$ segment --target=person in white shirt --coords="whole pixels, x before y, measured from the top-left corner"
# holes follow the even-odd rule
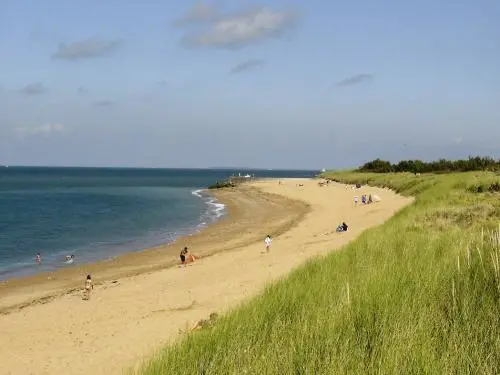
[[[268,234],[265,239],[265,241],[266,251],[269,252],[271,243],[272,241],[270,236]]]

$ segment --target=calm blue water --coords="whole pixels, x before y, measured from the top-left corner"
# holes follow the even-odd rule
[[[162,169],[61,168],[0,167],[0,280],[65,267],[63,256],[74,253],[77,264],[108,258],[124,252],[137,250],[173,241],[176,237],[194,232],[224,215],[224,207],[207,194],[199,191],[219,179],[223,179],[238,171],[230,170]],[[244,171],[259,177],[313,177],[318,171]],[[34,254],[41,252],[43,261],[41,266],[34,267]]]

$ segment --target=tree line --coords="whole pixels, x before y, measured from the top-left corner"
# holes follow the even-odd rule
[[[405,160],[399,161],[396,165],[384,160],[378,159],[373,160],[366,163],[358,169],[358,171],[365,172],[385,173],[394,172],[429,173],[463,172],[468,171],[500,171],[500,161],[490,157],[474,157],[470,156],[468,159],[454,160],[439,159],[438,161],[425,162],[421,160]]]

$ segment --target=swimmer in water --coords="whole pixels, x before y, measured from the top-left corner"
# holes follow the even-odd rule
[[[41,259],[41,254],[39,253],[37,253],[35,259],[37,265],[40,265],[42,260]]]

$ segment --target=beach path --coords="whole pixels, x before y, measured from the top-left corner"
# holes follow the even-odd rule
[[[106,282],[96,287],[90,301],[82,301],[80,292],[65,294],[42,303],[32,304],[0,316],[0,374],[25,375],[29,374],[108,375],[121,374],[129,368],[137,366],[164,345],[180,337],[179,330],[193,326],[196,321],[206,318],[213,312],[222,313],[262,290],[267,283],[283,276],[309,258],[338,249],[366,229],[381,224],[412,200],[384,189],[364,187],[355,192],[338,183],[320,187],[317,180],[301,179],[282,179],[280,184],[277,180],[253,181],[252,186],[260,191],[269,211],[269,216],[263,215],[247,229],[248,233],[237,233],[225,230],[224,224],[218,227],[220,232],[211,234],[212,247],[219,243],[222,249],[228,242],[238,243],[236,236],[258,239],[199,260],[189,267],[170,267]],[[311,207],[298,223],[282,233],[273,237],[270,254],[265,254],[264,238],[270,228],[277,228],[270,221],[279,219],[272,215],[274,208],[273,198],[278,196],[305,202]],[[373,192],[381,197],[381,202],[355,208],[353,196]],[[341,234],[335,232],[336,226],[343,221],[349,225],[349,231]],[[225,199],[222,191],[219,198]]]

